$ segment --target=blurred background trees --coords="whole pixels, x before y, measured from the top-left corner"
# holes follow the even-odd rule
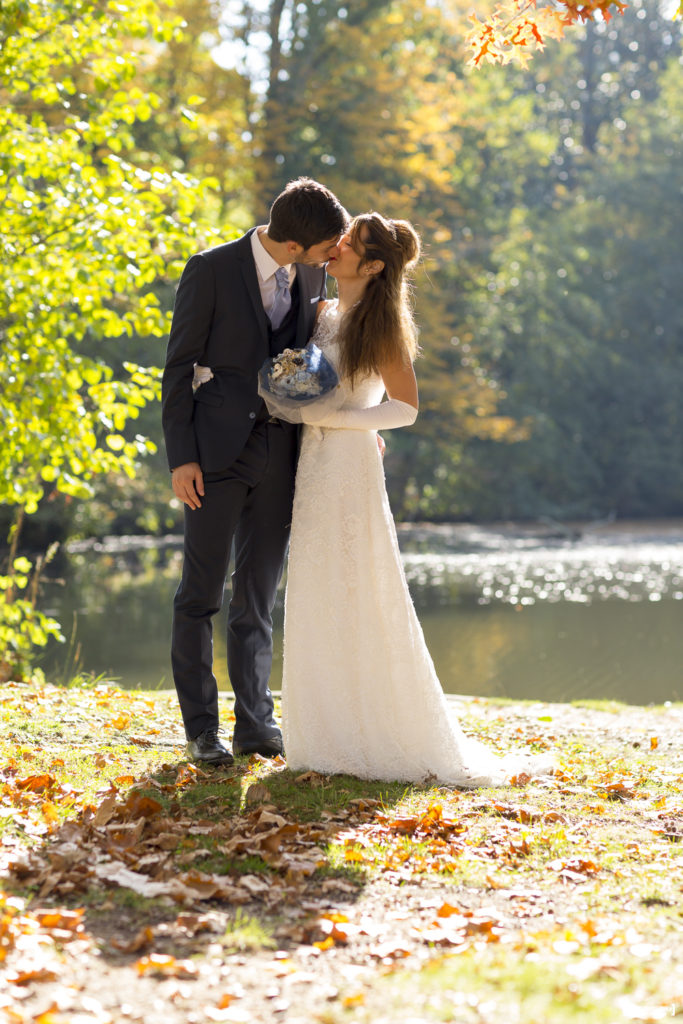
[[[528,67],[467,66],[468,4],[374,0],[204,0],[40,2],[13,0],[2,8],[2,140],[0,198],[5,238],[3,311],[0,325],[4,412],[0,525],[6,535],[18,507],[30,512],[24,542],[39,549],[55,538],[106,532],[173,532],[181,522],[169,492],[152,370],[162,364],[174,287],[187,254],[266,219],[269,202],[290,178],[307,173],[329,184],[353,214],[370,208],[415,222],[427,253],[415,284],[421,333],[421,416],[413,429],[388,435],[387,476],[396,515],[420,520],[681,515],[683,509],[680,398],[683,368],[680,240],[683,236],[681,23],[653,0],[638,0],[613,20],[592,22],[536,55]]]

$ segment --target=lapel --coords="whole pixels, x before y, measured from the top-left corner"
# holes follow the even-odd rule
[[[266,351],[268,350],[268,319],[263,306],[259,287],[258,278],[251,245],[251,237],[254,227],[236,243],[236,254],[239,261],[245,288],[253,307],[256,324],[259,330],[260,338]]]

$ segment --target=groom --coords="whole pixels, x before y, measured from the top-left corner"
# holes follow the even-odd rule
[[[272,610],[288,543],[298,443],[297,427],[271,418],[257,392],[257,372],[264,361],[287,347],[304,347],[313,331],[318,300],[325,297],[326,262],[338,253],[337,244],[347,225],[347,214],[333,193],[309,178],[290,182],[271,207],[269,225],[251,229],[244,237],[193,256],[186,265],[177,292],[162,384],[162,419],[174,494],[185,504],[183,575],[173,603],[172,668],[192,761],[232,764],[233,756],[218,737],[218,693],[212,666],[212,618],[221,606],[233,539],[235,561],[228,617],[227,653],[229,677],[235,696],[234,753],[273,756],[283,752],[281,732],[275,723],[269,681],[272,659]],[[202,384],[193,383],[194,364],[202,366]]]

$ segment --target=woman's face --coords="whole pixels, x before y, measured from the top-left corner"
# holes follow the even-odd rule
[[[356,279],[366,277],[361,268],[361,262],[363,258],[365,247],[363,243],[367,233],[367,227],[364,225],[356,239],[356,249],[351,245],[351,232],[343,235],[339,242],[338,249],[338,255],[331,257],[327,265],[327,272],[336,279]]]

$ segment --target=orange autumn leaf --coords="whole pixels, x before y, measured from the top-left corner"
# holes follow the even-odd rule
[[[566,861],[553,861],[548,866],[552,869],[562,872],[570,872],[584,874],[594,874],[599,870],[598,866],[592,861],[578,857],[574,857]]]
[[[59,1024],[63,1019],[62,1015],[56,1012],[57,1008],[54,1004],[51,1008],[41,1013],[37,1016],[32,1018],[33,1024]],[[16,1020],[24,1021],[25,1018],[21,1017],[17,1017]]]
[[[620,782],[616,782],[604,786],[604,791],[608,799],[616,800],[619,799],[623,800],[632,798],[636,795],[632,783],[631,785]]]
[[[498,0],[489,16],[483,22],[475,15],[470,18],[473,26],[466,38],[466,44],[473,50],[469,63],[477,67],[484,63],[496,63],[505,64],[515,61],[526,68],[533,53],[543,50],[548,38],[561,39],[567,28],[600,18],[607,21],[611,18],[613,10],[621,14],[627,5],[621,0],[587,0],[580,2],[573,0],[558,0],[552,5],[526,0]]]
[[[650,749],[653,750],[657,748],[659,744],[659,738],[656,736],[652,736],[650,739]]]
[[[219,1000],[217,1004],[217,1009],[222,1010],[228,1008],[235,999],[239,998],[238,996],[232,993],[224,993]]]
[[[24,779],[17,779],[15,783],[16,787],[21,790],[27,790],[31,792],[42,792],[57,785],[57,781],[53,775],[46,773],[44,774],[29,776]]]
[[[342,1004],[344,1008],[348,1008],[363,1005],[365,1001],[365,997],[364,993],[355,993],[357,994],[349,995],[342,1000]]]
[[[346,862],[363,862],[364,858],[363,854],[359,851],[352,849],[346,849],[344,854]]]
[[[177,959],[171,955],[152,954],[139,959],[135,965],[137,971],[140,976],[150,973],[173,977],[190,977],[196,975],[198,967],[190,961]]]
[[[17,985],[26,985],[32,982],[41,981],[54,981],[59,977],[58,973],[54,968],[43,965],[27,969],[23,971],[18,971],[14,974],[9,976],[7,980],[12,984]]]
[[[129,942],[123,942],[115,938],[111,939],[111,945],[120,950],[128,953],[137,952],[151,945],[154,941],[155,935],[152,926],[146,926],[139,931]]]
[[[155,816],[162,812],[163,808],[162,804],[153,798],[141,795],[135,792],[129,793],[123,806],[124,815],[136,818],[150,818]]]
[[[446,902],[437,910],[437,917],[442,918],[447,918],[454,915],[461,915],[461,910],[453,906]]]
[[[175,785],[176,788],[181,788],[193,782],[198,773],[197,767],[191,763],[187,763],[180,768],[176,776]]]
[[[33,911],[33,915],[41,926],[47,930],[55,929],[77,931],[82,924],[82,919],[85,912],[83,907],[77,910],[55,909],[37,909]]]
[[[40,809],[43,817],[46,821],[51,823],[59,820],[59,815],[55,804],[49,801],[44,801],[41,805]]]

